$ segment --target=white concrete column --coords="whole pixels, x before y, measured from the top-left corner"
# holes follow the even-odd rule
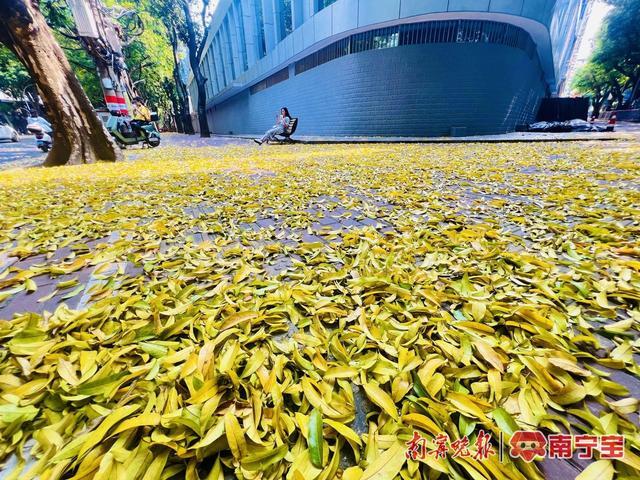
[[[211,86],[215,96],[221,90],[220,86],[217,73],[215,66],[215,59],[216,55],[215,51],[213,47],[213,43],[211,43],[209,49],[210,54],[209,59],[209,63],[211,74],[210,80]]]
[[[233,70],[233,60],[230,54],[230,39],[228,26],[228,22],[226,19],[222,24],[220,30],[221,44],[223,52],[223,57],[225,72],[225,76],[227,80],[227,84],[230,84],[234,77]]]
[[[210,61],[211,52],[210,51],[205,54],[201,66],[203,71],[203,75],[208,79],[205,85],[206,99],[207,103],[213,97],[212,82],[210,67],[209,61]]]
[[[246,42],[244,29],[244,25],[241,6],[239,0],[236,0],[233,4],[233,15],[236,34],[238,54],[241,67],[240,72],[244,72],[247,68]]]
[[[317,0],[301,0],[303,9],[302,22],[303,23],[313,16],[315,13]]]
[[[217,81],[215,71],[213,64],[214,52],[210,47],[209,50],[207,62],[209,71],[209,79],[208,84],[210,87],[212,92],[211,97],[215,96],[218,90],[217,85]]]
[[[276,35],[276,31],[274,23],[274,17],[273,0],[262,0],[264,30],[266,50],[267,55],[271,53],[274,49],[277,42]]]
[[[283,11],[282,7],[281,0],[272,0],[273,18],[274,29],[275,39],[276,44],[284,37],[284,33],[282,27],[281,14],[282,16]]]
[[[292,21],[294,30],[302,25],[303,21],[303,2],[306,0],[291,0],[292,12]]]
[[[249,68],[255,64],[259,58],[257,51],[258,40],[257,35],[255,19],[255,0],[241,0],[242,16],[243,26],[244,26],[247,61]]]
[[[237,18],[235,11],[234,3],[232,3],[227,16],[231,43],[232,57],[236,79],[244,70],[243,66],[242,66],[239,36],[237,28]]]
[[[217,75],[218,73],[219,86],[222,91],[226,85],[226,81],[224,68],[223,49],[221,48],[221,44],[220,33],[218,33],[215,38],[213,43],[215,55],[214,56],[216,67]]]

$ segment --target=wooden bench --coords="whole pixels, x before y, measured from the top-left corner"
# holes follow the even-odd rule
[[[276,136],[281,143],[294,143],[294,140],[290,138],[296,130],[298,122],[298,118],[291,118],[289,124],[283,133]]]

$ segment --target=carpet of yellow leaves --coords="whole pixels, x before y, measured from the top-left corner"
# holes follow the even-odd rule
[[[0,319],[0,459],[17,463],[10,478],[29,479],[271,479],[535,479],[544,477],[544,465],[494,456],[482,461],[471,457],[406,459],[405,444],[416,431],[429,438],[444,432],[451,441],[468,435],[472,446],[480,429],[507,438],[517,430],[625,435],[625,458],[594,462],[580,478],[639,478],[640,468],[638,423],[640,298],[640,149],[608,151],[591,144],[317,146],[193,148],[146,151],[126,163],[8,171],[0,174],[0,302],[30,305]],[[42,297],[43,283],[54,278],[55,288]]]

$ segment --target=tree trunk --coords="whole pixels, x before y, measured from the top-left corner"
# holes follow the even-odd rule
[[[188,94],[187,89],[181,78],[180,71],[180,65],[178,59],[178,37],[174,25],[170,22],[165,21],[165,26],[169,34],[169,38],[172,49],[174,65],[173,72],[173,77],[175,85],[175,92],[177,99],[176,120],[179,120],[182,125],[183,133],[191,135],[195,134],[189,113]]]
[[[188,95],[186,91],[186,88],[180,77],[179,71],[176,70],[174,75],[176,86],[179,110],[178,110],[181,121],[183,125],[184,133],[190,135],[194,135],[195,133],[191,119],[190,114]]]
[[[180,113],[180,108],[177,100],[175,95],[172,95],[173,112],[174,112],[173,116],[173,120],[175,125],[176,132],[179,133],[184,134],[185,132],[184,124],[182,115]]]
[[[180,76],[179,66],[175,65],[173,73],[176,90],[178,109],[176,113],[180,118],[185,134],[193,135],[195,133],[193,127],[189,113],[188,94],[185,86]]]
[[[595,97],[592,102],[593,108],[592,114],[595,118],[599,118],[602,104],[602,98],[598,97]]]
[[[633,87],[631,93],[627,102],[626,108],[631,109],[637,97],[640,96],[640,77],[638,77],[633,83]]]
[[[197,107],[197,111],[201,137],[210,137],[210,133],[209,129],[207,116],[206,111],[206,83],[207,79],[197,72],[194,76],[196,81],[198,97]]]
[[[36,83],[53,129],[53,146],[44,164],[48,166],[71,164],[92,163],[98,161],[115,161],[123,157],[100,120],[95,113],[91,104],[74,74],[65,55],[49,28],[38,7],[38,0],[0,0],[0,11],[4,12],[0,18],[0,41],[8,46],[17,56],[24,65]]]
[[[182,1],[181,3],[185,18],[185,23],[187,34],[187,47],[189,51],[189,62],[196,82],[198,98],[197,107],[197,111],[201,137],[210,137],[210,133],[206,113],[206,91],[205,86],[207,78],[203,76],[200,67],[200,61],[206,36],[201,39],[200,45],[198,45],[194,23],[189,7],[188,2]]]
[[[599,118],[603,100],[604,96],[595,96],[592,103],[593,105],[593,110],[592,114],[595,118]]]
[[[184,129],[183,125],[182,116],[180,112],[180,106],[178,97],[177,92],[177,85],[175,85],[166,77],[163,82],[163,86],[167,92],[171,103],[171,107],[173,112],[172,119],[175,126],[175,130],[179,133],[184,133]]]

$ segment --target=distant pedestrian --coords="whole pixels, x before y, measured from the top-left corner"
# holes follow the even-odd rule
[[[282,134],[289,125],[291,120],[291,117],[287,108],[288,107],[282,107],[279,114],[276,118],[276,124],[270,129],[266,132],[260,140],[254,138],[254,142],[260,145],[265,142],[269,142],[271,140],[275,140],[276,135]]]

